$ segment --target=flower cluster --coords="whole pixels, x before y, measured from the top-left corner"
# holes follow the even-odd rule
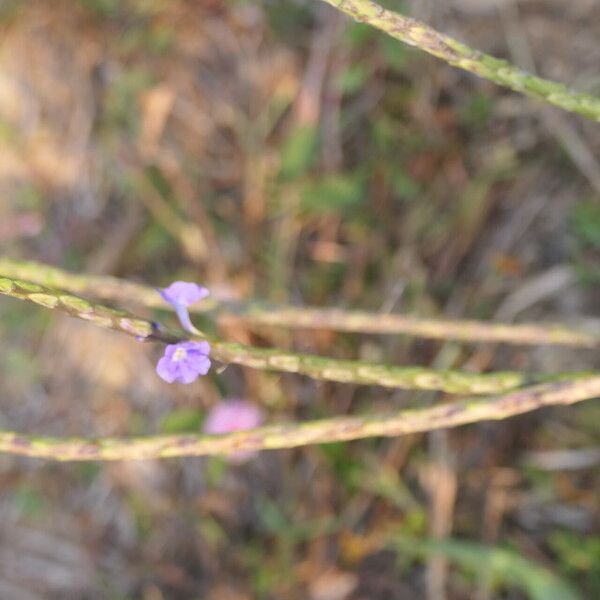
[[[223,434],[235,431],[243,431],[256,428],[264,422],[264,415],[260,408],[251,402],[244,400],[229,400],[231,401],[222,402],[213,407],[209,413],[203,427],[204,433],[215,434]],[[230,454],[229,459],[234,462],[243,462],[255,456],[257,452],[251,451],[241,451]]]
[[[206,374],[210,368],[211,364],[209,357],[211,347],[207,341],[186,341],[167,346],[163,355],[157,364],[156,370],[158,375],[165,381],[169,383],[177,382],[188,384],[194,382],[198,377]],[[164,299],[173,306],[182,326],[186,331],[196,334],[200,333],[194,326],[191,321],[187,307],[209,296],[209,291],[205,288],[194,283],[178,281],[165,288],[157,290]]]

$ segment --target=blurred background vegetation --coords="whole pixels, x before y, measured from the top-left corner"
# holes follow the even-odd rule
[[[87,272],[112,274],[158,286],[180,278],[201,282],[222,297],[484,319],[581,321],[600,316],[600,128],[462,73],[310,0],[78,0],[46,2],[0,1],[0,253]],[[549,409],[501,423],[475,425],[449,432],[266,452],[243,466],[208,458],[79,465],[0,457],[0,597],[8,599],[70,598],[357,600],[421,599],[563,599],[600,597],[600,405],[596,400],[577,407]],[[264,406],[272,422],[433,403],[436,395],[310,381],[305,378],[229,367],[190,386],[166,386],[153,373],[158,349],[3,298],[0,304],[0,420],[3,428],[58,435],[121,435],[199,430],[208,408],[223,398],[248,398]],[[600,5],[594,0],[448,0],[388,1],[385,5],[414,16],[485,51],[536,67],[539,73],[596,93],[600,90]],[[222,334],[233,340],[353,358],[481,371],[510,368],[543,371],[600,368],[598,352],[560,348],[509,348],[318,332],[255,331],[224,326]]]

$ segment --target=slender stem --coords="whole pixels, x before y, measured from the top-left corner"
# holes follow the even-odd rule
[[[244,345],[210,340],[212,347],[211,356],[223,362],[237,364],[258,369],[300,374],[319,380],[397,388],[439,391],[456,394],[479,394],[498,393],[545,380],[562,379],[574,375],[578,377],[588,375],[584,373],[551,375],[539,375],[508,371],[483,374],[448,370],[439,370],[417,366],[403,367],[349,360],[342,360],[270,349],[257,348]]]
[[[575,91],[562,84],[535,76],[509,63],[478,51],[436,30],[421,22],[386,9],[371,0],[322,0],[356,20],[370,25],[409,45],[417,47],[426,52],[439,58],[452,65],[508,88],[593,120],[600,122],[600,99],[589,94]]]
[[[489,420],[500,420],[552,405],[567,405],[600,396],[600,376],[572,381],[556,382],[532,387],[491,398],[471,398],[432,407],[399,411],[394,413],[339,417],[296,424],[292,423],[277,424],[246,431],[216,436],[191,434],[130,438],[106,438],[96,439],[47,437],[27,435],[11,432],[0,432],[0,452],[64,461],[155,459],[160,458],[228,454],[243,451],[289,448],[313,444],[346,441],[379,436],[390,437],[451,427]]]
[[[600,343],[600,337],[557,324],[549,323],[539,325],[531,324],[523,324],[515,325],[468,320],[455,320],[422,318],[409,315],[372,313],[360,311],[345,311],[337,309],[301,308],[289,308],[283,307],[270,310],[263,308],[250,306],[240,317],[254,324],[313,329],[326,329],[349,332],[387,334],[402,334],[431,339],[452,339],[467,342],[489,342],[527,345],[552,344],[586,347],[594,347]]]
[[[221,314],[234,316],[250,326],[275,326],[293,328],[322,329],[362,333],[391,334],[402,334],[434,339],[454,339],[466,342],[486,342],[520,344],[558,344],[585,347],[594,347],[600,343],[600,336],[551,323],[514,325],[467,320],[426,319],[407,315],[373,313],[361,311],[345,311],[339,309],[265,306],[255,303],[242,303],[220,302],[210,298],[191,308],[192,312],[204,312],[214,310]],[[152,308],[171,308],[156,292],[153,288],[112,277],[74,274],[39,263],[17,261],[0,257],[0,274],[76,293],[82,293],[106,300],[131,303]]]

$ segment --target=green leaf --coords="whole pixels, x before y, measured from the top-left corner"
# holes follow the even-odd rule
[[[345,174],[327,176],[315,182],[306,185],[302,193],[301,206],[306,210],[313,212],[327,212],[351,208],[361,203],[364,196],[364,180],[362,173],[358,172],[350,175]]]
[[[168,434],[172,434],[198,431],[203,418],[203,412],[197,409],[189,408],[180,408],[170,413],[163,418],[160,428],[161,432]]]
[[[493,100],[487,95],[483,93],[475,93],[467,100],[466,104],[459,109],[459,119],[462,124],[467,127],[478,129],[485,127],[493,114]]]
[[[316,127],[312,126],[302,126],[293,131],[287,138],[283,146],[281,153],[281,157],[280,176],[285,179],[293,179],[303,174],[308,170],[315,160],[318,141],[318,131]]]
[[[172,245],[170,236],[162,227],[154,221],[151,221],[139,237],[133,250],[134,257],[141,259],[148,260],[167,252]]]
[[[117,14],[121,5],[120,0],[79,0],[80,4],[90,11],[101,17],[111,17]]]
[[[375,31],[371,26],[361,23],[349,23],[346,28],[344,35],[345,40],[349,46],[358,49],[362,47],[375,36]]]
[[[396,71],[403,71],[406,65],[409,51],[407,47],[397,42],[394,38],[387,36],[380,36],[378,39],[379,46],[384,59],[389,68]]]
[[[394,168],[390,174],[393,191],[402,197],[409,199],[416,197],[419,194],[420,190],[419,184],[406,173],[403,170]]]
[[[48,508],[45,497],[37,490],[27,484],[23,484],[12,491],[11,498],[14,504],[26,517],[33,518],[38,518],[44,515]]]
[[[337,89],[343,94],[353,94],[358,92],[362,88],[363,88],[368,78],[369,74],[367,67],[363,64],[354,64],[345,69],[340,73],[336,83]]]
[[[512,550],[453,539],[441,540],[421,540],[406,536],[397,536],[393,542],[400,554],[423,558],[433,555],[442,555],[457,566],[474,573],[482,573],[490,577],[496,585],[517,587],[526,593],[531,600],[582,600],[578,592],[565,581],[548,570],[525,558]]]
[[[560,554],[563,561],[569,565],[573,570],[588,571],[594,568],[600,568],[600,536],[587,537],[567,531],[558,531],[551,534],[549,538],[549,544],[557,554]]]
[[[581,201],[573,209],[571,215],[571,223],[574,234],[583,242],[593,247],[600,247],[600,203],[593,201]]]

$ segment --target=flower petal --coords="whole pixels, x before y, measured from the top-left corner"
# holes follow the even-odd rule
[[[175,365],[171,359],[164,355],[158,362],[156,367],[156,371],[159,376],[165,381],[169,383],[173,383],[177,377],[177,373]]]
[[[252,403],[244,400],[235,400],[231,401],[221,402],[212,408],[208,415],[203,428],[206,433],[211,433],[216,434],[251,429],[260,425],[263,421],[263,414],[260,408]]]
[[[158,290],[162,297],[168,302],[174,306],[178,305],[183,306],[188,306],[206,297],[210,294],[209,290],[192,282],[176,281],[166,288]]]
[[[179,321],[183,329],[191,333],[199,333],[195,327],[192,322],[186,305],[182,304],[175,304],[176,313]]]
[[[173,360],[172,359],[179,346],[179,344],[171,344],[166,346],[163,356],[169,359],[169,360]]]
[[[181,363],[179,370],[179,374],[178,381],[185,384],[189,384],[196,380],[200,375],[197,369],[193,368],[193,366],[185,363]]]
[[[184,342],[183,344],[186,350],[190,353],[194,354],[207,356],[210,354],[211,348],[210,344],[205,341],[191,341],[189,342]]]
[[[209,358],[203,355],[196,363],[196,370],[198,375],[202,376],[207,374],[211,366],[211,362]]]

